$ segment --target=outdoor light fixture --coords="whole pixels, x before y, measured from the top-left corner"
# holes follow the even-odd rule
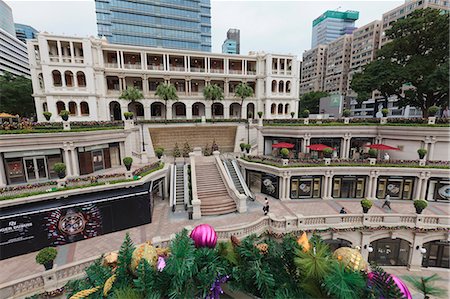
[[[427,252],[426,248],[424,248],[418,245],[417,247],[416,245],[416,250],[419,250],[421,254],[425,254]]]
[[[367,250],[369,253],[373,252],[374,249],[372,249],[374,248],[369,245],[364,245],[364,249],[368,249]]]

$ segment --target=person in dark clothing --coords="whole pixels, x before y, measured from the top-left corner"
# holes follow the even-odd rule
[[[347,214],[347,212],[344,207],[342,207],[339,213],[342,214]]]
[[[389,210],[391,210],[390,203],[390,195],[387,195],[385,198],[385,202],[383,203],[382,208],[386,207],[385,206],[389,208]]]
[[[269,202],[267,198],[265,198],[265,204],[263,208],[264,215],[267,215],[269,212]]]

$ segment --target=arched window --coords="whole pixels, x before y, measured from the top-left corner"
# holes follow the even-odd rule
[[[44,89],[44,85],[43,74],[41,73],[39,73],[38,77],[39,85],[41,89]]]
[[[61,74],[58,70],[54,70],[53,72],[52,70],[53,83],[55,87],[61,87],[62,85],[62,81]]]
[[[290,113],[289,108],[289,106],[291,105],[287,104],[285,106],[285,114],[289,114]]]
[[[79,71],[77,73],[77,79],[78,87],[86,87],[86,81],[85,74],[83,72]]]
[[[77,104],[75,102],[71,101],[70,103],[69,101],[69,109],[70,115],[76,115],[77,113]]]
[[[278,114],[283,114],[283,104],[279,103],[281,104],[278,104]]]
[[[286,92],[289,93],[291,92],[291,81],[287,81],[286,84]]]
[[[46,112],[48,111],[48,106],[46,102],[44,103],[43,103],[42,107],[43,105],[43,111]]]
[[[272,104],[271,107],[271,114],[275,114],[276,112],[276,104]]]
[[[61,101],[59,101],[56,103],[57,109],[57,110],[58,116],[61,111],[66,109],[65,103]]]
[[[86,102],[84,101],[80,103],[80,107],[81,115],[84,116],[88,116],[90,114],[89,109],[89,104]]]
[[[278,92],[280,93],[284,93],[284,81],[280,81],[279,84]]]
[[[66,86],[68,87],[72,87],[73,85],[73,73],[70,71],[65,71],[64,75],[65,77]]]
[[[276,91],[277,84],[275,79],[274,81],[273,79],[272,84],[272,92],[275,93]]]

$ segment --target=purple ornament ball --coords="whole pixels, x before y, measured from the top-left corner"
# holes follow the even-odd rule
[[[190,237],[194,242],[196,247],[206,247],[213,248],[216,246],[217,240],[217,235],[214,229],[210,225],[206,224],[201,224],[197,226],[196,226],[192,232],[191,231]]]
[[[389,274],[393,280],[394,282],[400,290],[401,292],[404,296],[404,298],[408,299],[412,299],[412,296],[408,288],[404,282],[399,278],[396,276],[392,274]],[[373,272],[370,272],[368,275],[369,280],[371,281],[377,274]],[[382,299],[384,299],[383,297]]]

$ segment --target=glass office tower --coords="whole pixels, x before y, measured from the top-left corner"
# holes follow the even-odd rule
[[[211,52],[211,25],[210,0],[166,0],[162,1],[152,0],[140,0],[139,2],[128,0],[95,0],[96,4],[96,9],[98,32],[99,36],[105,36],[110,43],[144,46],[157,47],[203,51]]]
[[[25,43],[27,39],[34,39],[37,37],[38,31],[32,27],[31,26],[17,23],[15,23],[15,29],[16,37],[20,40]]]
[[[355,11],[345,11],[347,12],[331,11],[329,10],[317,18],[313,21],[312,38],[311,48],[314,48],[320,44],[325,45],[329,43],[346,34],[350,34],[356,29],[355,25],[355,21],[359,18],[359,12]]]

